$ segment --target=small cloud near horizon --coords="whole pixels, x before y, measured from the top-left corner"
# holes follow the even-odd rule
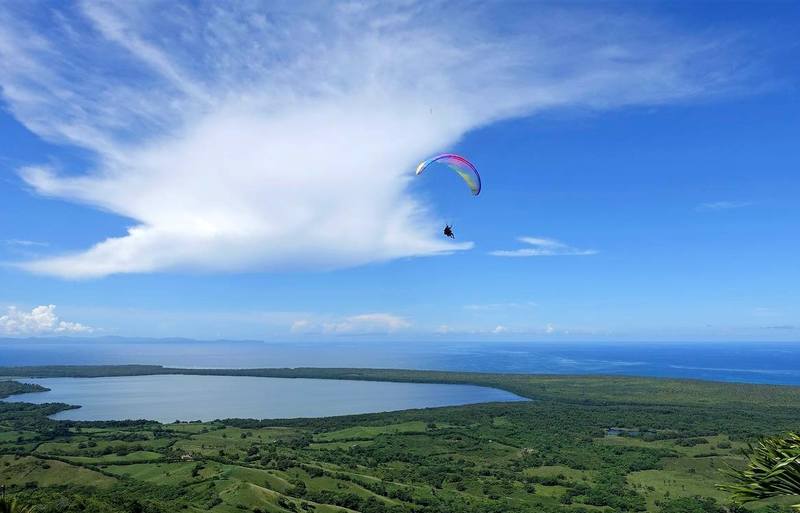
[[[450,326],[446,324],[442,324],[437,327],[434,331],[435,333],[440,334],[446,334],[454,332],[453,328]]]
[[[348,334],[352,335],[383,334],[391,334],[411,327],[411,322],[403,317],[388,313],[378,312],[353,315],[331,320],[324,320],[300,319],[292,323],[290,330],[293,334],[324,334],[333,335]]]
[[[700,212],[709,212],[729,210],[742,208],[752,206],[754,203],[750,201],[717,201],[715,202],[707,202],[697,205],[695,209]]]
[[[513,333],[511,329],[504,325],[498,324],[492,327],[474,328],[459,328],[446,324],[442,324],[435,328],[434,333],[441,335],[495,335],[508,334]]]
[[[6,239],[2,241],[4,245],[10,246],[33,247],[48,247],[50,243],[37,241],[20,239]]]
[[[528,245],[529,247],[512,250],[495,250],[488,253],[493,256],[506,257],[523,257],[546,256],[584,256],[597,254],[598,250],[588,249],[579,249],[568,245],[554,239],[537,237],[528,237],[525,236],[516,238],[517,240]]]
[[[75,322],[62,321],[55,313],[56,306],[51,304],[34,307],[30,312],[20,310],[13,306],[8,307],[5,315],[0,316],[0,335],[37,335],[60,334],[85,334],[95,332],[94,328]]]
[[[783,315],[780,311],[774,308],[768,307],[757,307],[752,310],[752,315],[759,317],[779,317]]]
[[[473,304],[468,304],[463,306],[464,310],[481,311],[503,310],[512,309],[533,308],[538,306],[536,302],[529,301],[527,302],[509,302],[495,303]]]
[[[553,323],[548,323],[543,326],[508,326],[504,324],[491,325],[487,326],[456,327],[449,324],[444,324],[440,325],[434,329],[434,333],[441,335],[469,335],[484,336],[503,335],[515,337],[523,336],[560,335],[568,335],[571,333],[592,333],[592,330],[580,329],[559,329]]]

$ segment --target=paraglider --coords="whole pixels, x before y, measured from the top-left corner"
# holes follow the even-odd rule
[[[455,154],[445,153],[433,157],[422,162],[417,166],[416,175],[420,175],[424,171],[435,164],[445,166],[456,172],[464,181],[470,189],[473,195],[478,196],[481,191],[481,179],[475,166],[465,158]]]
[[[433,157],[422,162],[417,166],[416,175],[420,175],[424,171],[430,167],[437,165],[449,168],[457,173],[467,185],[475,197],[481,193],[481,178],[475,166],[465,158],[456,154],[446,153]],[[443,233],[446,237],[455,238],[452,226],[448,224],[443,228]]]

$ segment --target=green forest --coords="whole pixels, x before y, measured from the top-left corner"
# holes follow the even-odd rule
[[[729,480],[724,470],[744,467],[748,446],[764,437],[796,430],[800,421],[800,388],[647,378],[485,374],[365,369],[310,369],[188,370],[153,366],[0,368],[0,397],[44,389],[14,380],[23,377],[101,376],[155,374],[213,374],[474,384],[505,389],[532,400],[526,402],[498,403],[315,419],[271,420],[228,419],[211,422],[179,422],[163,424],[147,421],[85,422],[50,420],[48,415],[76,405],[0,402],[0,482],[7,496],[38,512],[156,513],[187,512],[439,513],[606,512],[716,513],[750,511],[768,513],[788,512],[793,501],[785,498],[734,505],[730,493],[718,488]]]

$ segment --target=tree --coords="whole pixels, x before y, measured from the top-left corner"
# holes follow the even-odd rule
[[[755,446],[749,446],[749,457],[746,467],[740,470],[731,468],[722,471],[733,479],[735,483],[718,484],[719,488],[733,493],[733,498],[737,503],[741,503],[773,497],[784,496],[800,496],[800,436],[794,433],[781,437],[774,437],[763,439]],[[800,512],[800,502],[792,507]]]
[[[14,498],[7,499],[3,497],[0,501],[0,513],[33,513],[34,509],[31,507],[25,506],[20,503]]]
[[[674,499],[668,500],[661,505],[660,510],[661,513],[724,513],[725,510],[717,504],[713,498],[703,497],[682,497]]]

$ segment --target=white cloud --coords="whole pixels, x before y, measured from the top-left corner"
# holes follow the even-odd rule
[[[512,302],[494,303],[472,304],[463,305],[464,310],[479,311],[491,311],[504,310],[521,309],[534,308],[538,305],[534,302],[529,301],[527,302]]]
[[[38,194],[74,201],[130,218],[133,225],[124,236],[107,238],[80,252],[26,261],[22,266],[30,271],[66,277],[96,277],[110,274],[184,269],[208,271],[331,269],[412,256],[435,255],[472,247],[441,240],[437,215],[408,187],[415,163],[434,152],[450,149],[466,132],[495,121],[560,107],[608,108],[634,104],[657,104],[719,92],[730,86],[729,41],[700,39],[668,28],[658,20],[573,6],[567,11],[536,4],[510,18],[499,3],[459,10],[440,3],[406,2],[323,3],[319,5],[263,7],[261,3],[202,4],[113,2],[97,1],[46,7],[8,2],[0,4],[0,86],[9,110],[32,131],[49,140],[79,146],[96,156],[89,170],[64,170],[36,163],[19,170],[22,177]]]
[[[301,319],[293,322],[290,328],[291,333],[296,334],[308,333],[314,331],[314,324],[310,320],[306,319]]]
[[[491,251],[490,254],[494,256],[509,257],[557,256],[565,255],[580,256],[597,254],[597,250],[575,248],[553,239],[532,237],[518,237],[519,241],[529,245],[530,247],[511,250],[499,250]]]
[[[558,327],[552,323],[548,323],[543,326],[524,323],[509,325],[505,324],[489,325],[455,326],[451,324],[442,324],[434,329],[434,334],[450,336],[465,336],[483,339],[494,336],[510,339],[545,340],[543,336],[562,338],[568,336],[582,336],[609,335],[609,331],[595,327],[582,327],[578,326],[566,327]]]
[[[7,239],[2,241],[3,244],[8,246],[27,247],[44,247],[48,246],[48,243],[44,242],[35,241],[22,239]]]
[[[35,335],[58,334],[70,334],[91,333],[95,329],[75,322],[62,321],[55,313],[56,305],[42,305],[34,308],[29,312],[19,310],[13,306],[9,306],[5,315],[0,316],[0,334],[7,335]]]
[[[346,317],[341,320],[323,323],[322,328],[323,333],[340,334],[368,334],[391,333],[410,327],[411,323],[404,318],[392,314],[384,313],[368,313]]]
[[[701,212],[718,211],[736,209],[750,206],[754,203],[747,201],[717,201],[715,202],[708,202],[699,204],[696,208],[696,210]]]
[[[755,307],[752,312],[753,315],[759,317],[779,317],[783,314],[778,310],[774,308],[768,307]]]
[[[457,335],[461,336],[468,335],[482,336],[502,334],[510,331],[506,326],[499,324],[493,327],[487,326],[454,326],[447,324],[443,324],[438,326],[434,329],[434,333],[440,335]]]
[[[290,333],[297,335],[338,335],[391,334],[411,327],[411,322],[403,317],[388,313],[365,313],[349,316],[313,315],[296,320],[291,324]]]

